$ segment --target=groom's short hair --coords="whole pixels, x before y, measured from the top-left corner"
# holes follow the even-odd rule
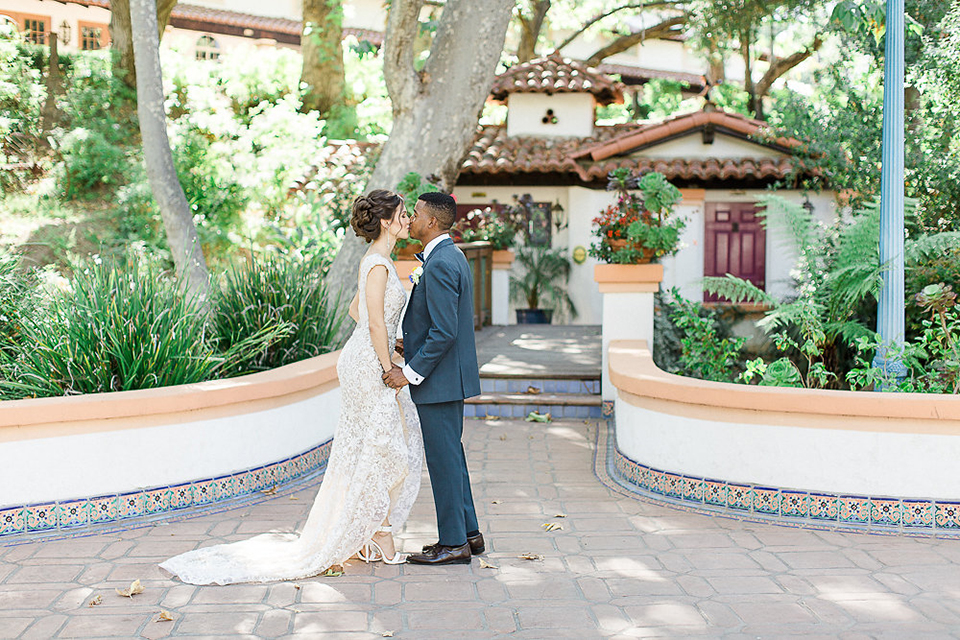
[[[442,230],[449,230],[453,225],[456,218],[456,201],[451,195],[439,192],[427,192],[420,195],[418,199],[424,201],[428,207],[428,213],[436,218]]]

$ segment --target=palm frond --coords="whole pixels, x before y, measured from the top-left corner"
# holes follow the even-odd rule
[[[764,304],[774,306],[778,303],[775,298],[749,281],[729,274],[723,277],[709,276],[703,278],[702,282],[704,290],[711,294],[720,296],[735,304],[751,303]]]

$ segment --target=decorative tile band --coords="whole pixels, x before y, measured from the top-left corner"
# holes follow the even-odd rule
[[[800,491],[757,485],[737,483],[669,472],[644,465],[629,458],[617,449],[611,432],[608,452],[612,459],[609,470],[616,480],[634,492],[662,502],[713,515],[723,515],[740,519],[819,529],[843,529],[877,533],[895,533],[947,537],[960,537],[960,502],[850,495]]]
[[[208,505],[267,490],[323,469],[328,461],[332,445],[332,439],[302,453],[280,461],[238,473],[167,486],[155,487],[127,493],[19,506],[0,508],[0,537],[19,534],[69,529],[167,513],[193,507]]]

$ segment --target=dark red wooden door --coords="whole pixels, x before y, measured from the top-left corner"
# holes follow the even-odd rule
[[[705,253],[704,276],[722,276],[730,274],[747,280],[765,290],[765,231],[756,215],[757,207],[749,203],[705,203]],[[724,301],[727,299],[704,293],[704,302]]]

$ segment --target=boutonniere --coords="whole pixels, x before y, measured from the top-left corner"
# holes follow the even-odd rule
[[[416,286],[419,282],[424,270],[423,269],[422,265],[416,267],[410,275],[409,278],[411,282]]]

